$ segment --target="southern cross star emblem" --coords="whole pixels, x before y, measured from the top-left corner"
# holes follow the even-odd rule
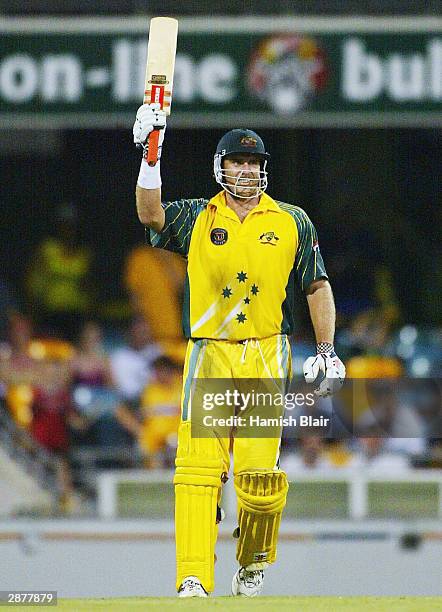
[[[250,303],[250,299],[251,298],[248,297],[244,298],[244,302],[245,304],[249,304]]]
[[[232,294],[232,290],[228,287],[226,287],[222,290],[222,294],[224,298],[230,298]]]
[[[238,322],[239,323],[243,323],[245,322],[247,318],[245,314],[241,312],[237,314],[236,318]]]
[[[251,290],[252,294],[256,296],[258,294],[259,290],[258,286],[254,284],[253,284],[251,288]]]
[[[240,282],[245,282],[247,278],[247,273],[246,273],[242,271],[237,273],[237,280]]]

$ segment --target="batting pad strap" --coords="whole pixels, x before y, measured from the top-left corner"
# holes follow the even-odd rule
[[[287,476],[284,472],[277,470],[263,472],[245,473],[236,474],[234,481],[238,504],[239,537],[237,547],[237,559],[240,565],[248,568],[259,569],[276,560],[276,548],[282,511],[285,506],[288,488]]]
[[[198,486],[209,486],[217,488],[221,488],[221,480],[219,471],[200,470],[196,473],[190,470],[181,470],[177,468],[173,482],[175,485],[182,484],[186,484]]]
[[[204,458],[204,460],[190,457],[176,459],[176,470],[174,480],[174,484],[184,484],[204,486],[209,486],[221,488],[222,483],[221,479],[222,469],[222,462],[217,459],[212,459]]]
[[[235,476],[234,480],[235,488],[240,507],[249,512],[259,514],[268,514],[282,512],[285,505],[288,488],[287,478],[285,472],[275,471],[251,473],[240,473]]]
[[[160,167],[160,163],[159,159],[154,166],[149,166],[149,164],[143,159],[141,163],[137,184],[141,187],[147,189],[157,189],[161,187],[162,183],[161,178]]]

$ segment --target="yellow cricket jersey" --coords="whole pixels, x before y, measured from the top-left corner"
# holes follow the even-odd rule
[[[176,252],[188,259],[183,316],[183,327],[186,337],[237,340],[268,337],[277,334],[293,333],[294,291],[295,281],[305,291],[314,280],[327,277],[318,244],[316,230],[305,212],[296,206],[276,201],[266,194],[261,195],[259,203],[241,223],[235,212],[227,206],[225,194],[223,190],[210,200],[192,199],[163,203],[166,218],[162,233],[147,230],[147,241],[153,246]]]

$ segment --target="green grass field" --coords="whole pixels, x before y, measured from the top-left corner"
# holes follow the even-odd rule
[[[91,611],[98,609],[107,610],[114,612],[124,612],[134,610],[162,610],[166,612],[170,610],[190,610],[194,612],[213,610],[232,612],[240,612],[244,610],[257,610],[263,612],[291,611],[296,612],[333,612],[337,611],[358,612],[434,612],[442,610],[442,597],[261,597],[253,599],[247,599],[227,597],[220,597],[205,599],[195,599],[179,600],[175,598],[136,598],[112,599],[59,599],[56,610]]]

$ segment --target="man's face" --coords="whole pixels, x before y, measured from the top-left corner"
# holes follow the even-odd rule
[[[255,193],[260,181],[260,159],[252,155],[242,154],[235,154],[223,160],[223,168],[225,172],[225,177],[226,183],[232,186],[232,191],[238,195],[243,196],[251,196]]]

